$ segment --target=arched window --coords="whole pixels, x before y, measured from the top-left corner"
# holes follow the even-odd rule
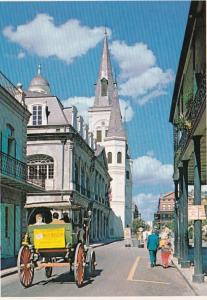
[[[108,80],[104,78],[102,79],[101,80],[101,96],[107,96],[108,81]]]
[[[122,163],[122,154],[123,153],[119,152],[117,154],[117,163]]]
[[[112,152],[108,152],[108,164],[112,163]]]
[[[52,179],[54,176],[54,162],[53,158],[47,155],[41,154],[37,154],[39,155],[32,155],[28,157],[27,158],[28,174],[28,178],[31,179]]]
[[[37,125],[42,125],[42,105],[34,105],[32,108],[32,125],[36,126]]]

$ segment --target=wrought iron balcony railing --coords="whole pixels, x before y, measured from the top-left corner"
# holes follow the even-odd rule
[[[191,122],[192,122],[192,126],[194,125],[197,118],[199,114],[199,112],[203,104],[206,100],[206,77],[205,73],[202,77],[201,82],[198,89],[196,94],[192,102],[192,104],[189,109],[189,117],[188,117]]]
[[[190,131],[188,128],[183,128],[180,130],[176,129],[176,127],[174,127],[174,133],[173,131],[174,139],[174,143],[175,161],[175,165],[179,164],[180,157],[187,143],[187,142],[191,135],[191,131],[194,127],[197,121],[198,116],[201,109],[206,100],[206,75],[204,74],[201,79],[201,81],[199,87],[195,96],[192,100],[191,105],[190,104],[186,115],[186,119],[190,122],[191,126],[191,127]]]
[[[2,152],[0,152],[0,170],[2,174],[15,178],[19,180],[26,181],[27,177],[27,165],[24,163]]]
[[[41,187],[45,187],[45,179],[43,178],[40,179],[28,178],[27,165],[27,164],[5,153],[0,151],[0,170],[1,174],[8,176],[21,181],[24,182],[28,182],[32,183]]]

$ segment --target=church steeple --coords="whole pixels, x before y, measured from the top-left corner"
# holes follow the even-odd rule
[[[103,107],[104,106],[110,106],[112,102],[112,98],[114,86],[113,79],[112,71],[109,52],[108,45],[108,39],[106,29],[103,44],[103,51],[100,66],[98,78],[96,85],[96,89],[94,106],[96,107],[99,106]]]
[[[123,127],[121,114],[119,102],[118,97],[117,85],[116,87],[115,85],[114,90],[112,102],[112,107],[110,116],[109,125],[108,129],[107,138],[119,138],[126,139],[126,136],[125,131]]]

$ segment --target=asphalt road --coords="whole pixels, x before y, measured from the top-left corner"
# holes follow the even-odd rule
[[[116,242],[95,249],[97,262],[98,263],[95,277],[85,283],[83,287],[78,288],[74,282],[72,274],[68,273],[67,268],[54,268],[53,275],[50,279],[46,279],[43,270],[35,271],[34,281],[31,287],[26,289],[21,286],[17,274],[2,278],[1,283],[1,297],[47,297],[92,296],[194,296],[193,292],[187,284],[176,268],[172,266],[167,269],[163,269],[161,265],[159,267],[160,259],[160,253],[158,252],[157,260],[158,266],[154,268],[150,268],[148,254],[147,250],[134,247],[125,247],[123,242]]]

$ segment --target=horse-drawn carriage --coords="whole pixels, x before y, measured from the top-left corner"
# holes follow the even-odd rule
[[[51,224],[52,218],[52,212],[58,207],[50,204],[48,207],[36,207],[30,210],[28,214],[28,224],[27,231],[18,254],[18,272],[21,284],[26,288],[32,285],[35,270],[45,269],[45,274],[48,279],[52,276],[52,267],[68,267],[68,271],[73,272],[75,281],[78,287],[81,287],[85,279],[90,279],[94,274],[96,262],[95,253],[89,245],[89,232],[91,213],[90,209],[84,216],[81,207],[76,206],[64,209],[64,213],[67,211],[69,217],[67,223],[59,224]],[[36,213],[42,213],[44,224],[34,225]]]

